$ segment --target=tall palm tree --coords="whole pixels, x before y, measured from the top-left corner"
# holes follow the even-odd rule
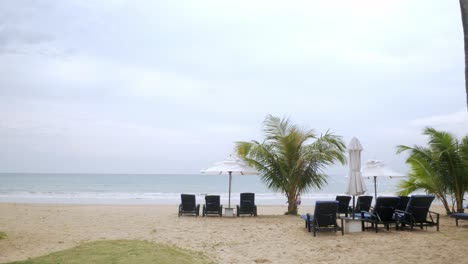
[[[283,192],[287,198],[288,204],[288,214],[297,214],[297,201],[301,194],[313,187],[320,189],[327,183],[327,177],[324,173],[325,167],[338,161],[345,165],[346,161],[344,153],[345,147],[341,137],[332,134],[328,132],[318,137],[312,130],[307,130],[299,128],[295,125],[291,124],[289,120],[268,115],[264,122],[264,128],[265,138],[263,142],[252,141],[250,142],[236,142],[237,154],[260,171],[262,179],[271,190]]]
[[[410,165],[411,169],[408,180],[402,181],[399,186],[401,194],[408,194],[416,190],[421,189],[433,194],[437,196],[443,203],[448,214],[455,211],[455,204],[457,212],[463,212],[463,198],[465,193],[468,189],[468,135],[464,137],[461,141],[457,140],[452,134],[442,131],[438,131],[429,127],[423,130],[423,134],[429,137],[428,147],[417,146],[411,147],[399,145],[397,153],[408,151],[410,154],[406,162]],[[447,196],[452,200],[452,210],[449,206]]]
[[[466,92],[467,108],[468,111],[468,0],[459,0],[461,13],[462,23],[464,35],[464,45],[465,65],[465,87]]]

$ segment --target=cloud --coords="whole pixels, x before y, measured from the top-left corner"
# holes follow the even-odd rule
[[[449,132],[461,137],[462,136],[468,135],[468,113],[465,109],[457,112],[447,114],[437,115],[415,119],[410,121],[409,125],[413,128],[422,131],[423,128],[428,126],[433,127],[438,130],[441,130]]]
[[[128,159],[136,162],[126,170],[142,166],[149,170],[165,172],[167,160],[183,159],[196,168],[196,159],[207,157],[203,164],[222,158],[231,151],[233,141],[259,139],[261,123],[266,115],[289,116],[294,121],[323,133],[327,128],[346,138],[358,136],[366,147],[365,155],[398,165],[403,163],[395,154],[395,145],[425,143],[420,130],[428,125],[465,134],[464,114],[442,114],[454,112],[465,105],[462,37],[458,3],[396,0],[383,4],[368,0],[330,2],[318,1],[247,1],[227,2],[210,0],[204,1],[143,1],[136,3],[129,1],[18,1],[0,1],[0,73],[0,104],[2,127],[1,149],[17,150],[14,169],[37,166],[39,156],[50,161],[44,168],[54,168],[54,163],[62,163],[71,171],[75,168],[103,168],[101,161],[111,167],[113,163],[123,164]],[[160,159],[164,164],[152,167],[154,163],[151,159]],[[3,152],[3,156],[11,162],[13,156]],[[24,162],[22,156],[36,153]],[[71,163],[59,155],[70,157]]]

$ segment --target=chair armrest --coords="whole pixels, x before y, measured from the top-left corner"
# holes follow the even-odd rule
[[[361,214],[362,219],[366,219],[364,218],[364,214],[368,214],[372,216],[373,217],[378,218],[378,215],[375,214],[370,212],[371,211],[362,211],[360,212]]]
[[[428,211],[429,213],[429,215],[432,221],[434,222],[433,217],[432,219],[433,215],[436,217],[437,221],[437,223],[439,222],[440,214],[432,211]]]
[[[413,214],[408,212],[396,209],[394,213],[394,216],[397,221],[401,220],[399,218],[403,217],[404,215],[405,219],[407,215],[408,216],[413,220],[410,221],[414,221]]]
[[[394,215],[395,216],[401,216],[406,214],[410,214],[405,211],[400,210],[396,209],[395,208]]]
[[[433,214],[437,216],[440,216],[440,214],[436,212],[430,211],[428,212],[431,214]]]

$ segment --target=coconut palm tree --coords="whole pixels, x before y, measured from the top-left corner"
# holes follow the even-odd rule
[[[409,178],[400,182],[397,187],[399,188],[398,195],[404,195],[406,196],[415,191],[420,190],[424,190],[436,196],[443,204],[447,214],[452,213],[447,198],[448,192],[448,188],[440,174],[437,173],[437,169],[433,167],[437,164],[436,159],[430,149],[418,147],[411,148],[404,146],[398,146],[398,152],[409,151],[411,154],[405,163],[409,164],[411,169],[409,173]]]
[[[462,23],[464,35],[464,45],[465,65],[465,87],[466,92],[467,108],[468,111],[468,0],[459,0],[461,13]]]
[[[450,133],[439,131],[429,127],[423,130],[423,134],[429,137],[428,147],[417,146],[411,147],[402,145],[398,146],[397,153],[409,152],[409,156],[406,162],[410,165],[411,170],[409,174],[409,179],[405,180],[400,183],[400,194],[408,194],[417,190],[424,190],[437,196],[442,202],[448,214],[455,212],[455,205],[457,212],[463,212],[463,198],[465,193],[468,189],[468,134],[460,141]],[[448,196],[452,202],[452,208],[449,207]]]
[[[324,173],[325,167],[338,161],[345,165],[346,159],[344,154],[345,146],[341,137],[328,132],[318,137],[312,130],[302,129],[290,123],[289,119],[280,118],[268,115],[264,122],[264,128],[265,138],[263,142],[252,141],[250,142],[236,142],[237,153],[252,166],[256,167],[259,171],[263,180],[270,190],[283,192],[287,198],[288,204],[288,210],[287,214],[297,214],[297,202],[300,195],[313,187],[320,189],[327,183],[327,177]]]

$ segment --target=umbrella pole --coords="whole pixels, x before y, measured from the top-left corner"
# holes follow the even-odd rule
[[[230,207],[231,193],[231,187],[232,173],[233,172],[229,171],[229,197],[228,204],[228,208],[232,208]]]
[[[352,204],[353,202],[352,213],[351,211],[352,215],[352,219],[355,219],[355,211],[354,213],[355,209],[355,197],[353,194],[353,199]]]
[[[377,199],[377,189],[376,180],[377,176],[374,176],[374,185],[375,195],[375,199]]]

